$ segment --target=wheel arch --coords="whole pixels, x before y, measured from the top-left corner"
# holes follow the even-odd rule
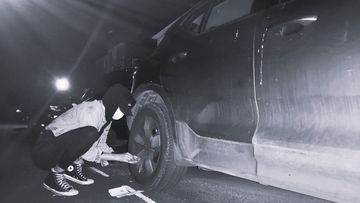
[[[133,112],[134,116],[130,117],[127,118],[127,123],[129,128],[131,128],[132,122],[139,109],[139,108],[148,103],[156,103],[160,104],[165,105],[166,109],[168,112],[171,118],[172,122],[174,121],[171,102],[169,97],[163,88],[159,85],[155,83],[147,83],[141,85],[134,90],[133,95],[136,101],[136,105],[134,107]]]

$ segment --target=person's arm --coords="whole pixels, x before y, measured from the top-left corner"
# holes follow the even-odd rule
[[[116,161],[123,162],[127,163],[134,164],[140,161],[140,160],[141,159],[136,156],[129,153],[118,154],[110,153],[104,153],[100,156],[100,160],[103,161]]]

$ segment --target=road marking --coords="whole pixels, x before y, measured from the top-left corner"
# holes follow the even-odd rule
[[[105,177],[111,177],[109,175],[102,171],[94,167],[89,167],[91,170]]]

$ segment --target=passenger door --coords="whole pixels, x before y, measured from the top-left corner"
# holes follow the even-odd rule
[[[258,28],[256,75],[256,90],[259,109],[259,124],[254,140],[255,155],[258,165],[258,172],[261,182],[315,196],[342,202],[358,202],[360,198],[358,191],[360,184],[360,176],[358,172],[360,165],[360,124],[360,87],[359,80],[360,26],[358,22],[360,9],[358,1],[324,0],[294,0],[268,11],[266,20]]]
[[[252,47],[254,28],[257,19],[257,15],[249,15],[252,1],[224,0],[217,0],[212,2],[209,14],[206,13],[207,9],[202,7],[189,13],[183,21],[179,23],[176,29],[172,29],[168,35],[173,39],[168,44],[172,44],[168,63],[164,73],[164,85],[174,98],[175,115],[178,120],[185,121],[197,134],[202,136],[242,142],[250,143],[256,126],[256,114],[253,88]],[[204,12],[199,12],[202,8]]]

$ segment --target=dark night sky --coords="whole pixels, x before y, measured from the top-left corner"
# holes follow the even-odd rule
[[[73,88],[72,93],[89,85],[92,77],[92,70],[95,60],[106,54],[107,50],[119,42],[133,40],[141,34],[150,36],[160,30],[196,2],[196,0],[72,0],[0,0],[0,89],[1,93],[0,104],[3,113],[14,112],[17,107],[35,110],[39,109],[50,97],[55,91],[52,81],[55,77],[64,76],[70,76]],[[66,95],[57,95],[58,99]]]

